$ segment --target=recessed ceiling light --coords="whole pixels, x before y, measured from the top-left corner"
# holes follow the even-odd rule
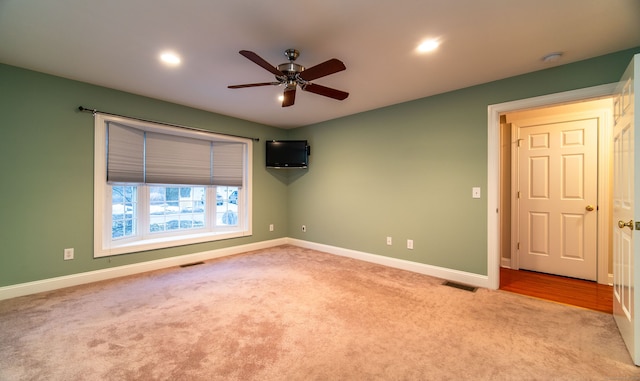
[[[284,95],[279,95],[277,99],[278,99],[279,102],[283,102],[284,100]]]
[[[424,53],[429,52],[436,50],[439,46],[440,45],[440,41],[436,39],[430,39],[422,42],[417,48],[418,52]]]
[[[161,61],[168,65],[175,66],[180,65],[181,61],[180,57],[175,53],[171,52],[162,52],[160,56]]]
[[[542,58],[542,61],[546,63],[550,63],[558,61],[562,57],[563,53],[561,52],[555,52],[547,55]]]

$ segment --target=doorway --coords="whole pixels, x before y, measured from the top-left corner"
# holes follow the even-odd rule
[[[610,97],[519,111],[514,111],[503,114],[501,126],[501,208],[503,212],[501,223],[501,247],[502,265],[515,270],[523,269],[593,281],[598,280],[597,264],[599,256],[606,266],[605,274],[600,283],[608,283],[611,264],[607,230],[611,200],[608,196],[610,143],[609,130],[613,102]],[[604,242],[598,248],[598,238]],[[604,194],[598,197],[599,191]]]
[[[500,127],[501,115],[511,112],[541,108],[556,105],[580,102],[603,98],[612,97],[616,84],[608,84],[587,88],[498,104],[488,106],[488,153],[487,220],[488,225],[487,234],[488,263],[487,276],[487,287],[498,290],[500,283],[500,266],[505,265],[510,266],[510,261],[506,263],[501,254],[501,249],[504,245],[501,240],[503,239],[501,220],[506,212],[502,210],[501,197],[501,189],[503,181],[501,174],[501,160]],[[598,282],[609,283],[608,261],[598,260]],[[604,233],[607,229],[600,229],[598,233],[598,252],[607,252],[608,240],[602,239],[600,235]],[[607,203],[599,198],[607,199],[609,195],[608,182],[606,187],[599,189],[598,204],[603,206]],[[609,152],[608,147],[604,147],[600,152]],[[604,218],[605,213],[600,213],[598,218]],[[604,131],[605,135],[610,136],[610,132]]]

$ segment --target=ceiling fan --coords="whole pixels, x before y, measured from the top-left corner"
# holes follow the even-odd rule
[[[344,63],[339,60],[334,58],[306,69],[302,66],[293,62],[299,57],[299,51],[294,49],[287,49],[284,54],[289,60],[289,62],[281,64],[275,67],[252,51],[242,50],[238,53],[275,75],[277,81],[227,86],[231,89],[275,85],[285,85],[282,107],[288,107],[294,105],[297,86],[304,91],[306,91],[338,100],[343,100],[347,98],[349,94],[343,91],[327,87],[313,83],[311,81],[346,69]]]

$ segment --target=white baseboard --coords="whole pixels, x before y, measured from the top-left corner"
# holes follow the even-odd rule
[[[409,271],[457,282],[476,287],[491,288],[489,284],[489,279],[487,275],[481,275],[435,266],[394,258],[332,246],[290,238],[287,240],[289,244],[351,258],[395,268]]]
[[[476,274],[434,266],[363,252],[290,238],[278,239],[196,253],[105,269],[86,272],[8,286],[0,287],[0,300],[43,292],[105,280],[197,262],[287,244],[316,250],[373,263],[432,276],[473,286],[489,288],[488,276]]]
[[[261,249],[282,245],[287,243],[287,238],[281,238],[273,240],[213,250],[209,251],[162,259],[105,269],[86,272],[8,286],[0,287],[0,300],[6,299],[73,286],[151,271],[188,264]]]
[[[501,267],[511,268],[511,258],[509,258],[501,257]]]

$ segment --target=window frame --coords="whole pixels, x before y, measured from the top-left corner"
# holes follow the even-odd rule
[[[94,128],[95,132],[94,145],[94,258],[133,253],[179,246],[250,236],[252,235],[252,159],[253,143],[251,139],[228,136],[200,130],[195,130],[111,115],[96,113],[94,117]],[[243,166],[243,186],[238,188],[238,226],[216,226],[216,196],[217,190],[215,185],[205,186],[207,195],[207,205],[207,212],[214,215],[207,215],[206,219],[213,222],[204,230],[175,232],[155,235],[139,229],[137,235],[145,238],[112,239],[112,213],[111,184],[107,183],[106,165],[107,153],[107,122],[113,122],[156,131],[179,130],[180,135],[197,138],[203,134],[221,141],[244,143]],[[149,219],[149,210],[143,210],[149,203],[149,189],[153,184],[136,184],[138,188],[138,201],[139,205],[138,218],[143,221]],[[176,184],[158,184],[159,186],[180,187]],[[114,183],[113,185],[130,185],[134,183]],[[141,188],[147,189],[141,192]],[[192,186],[187,184],[182,186]]]

